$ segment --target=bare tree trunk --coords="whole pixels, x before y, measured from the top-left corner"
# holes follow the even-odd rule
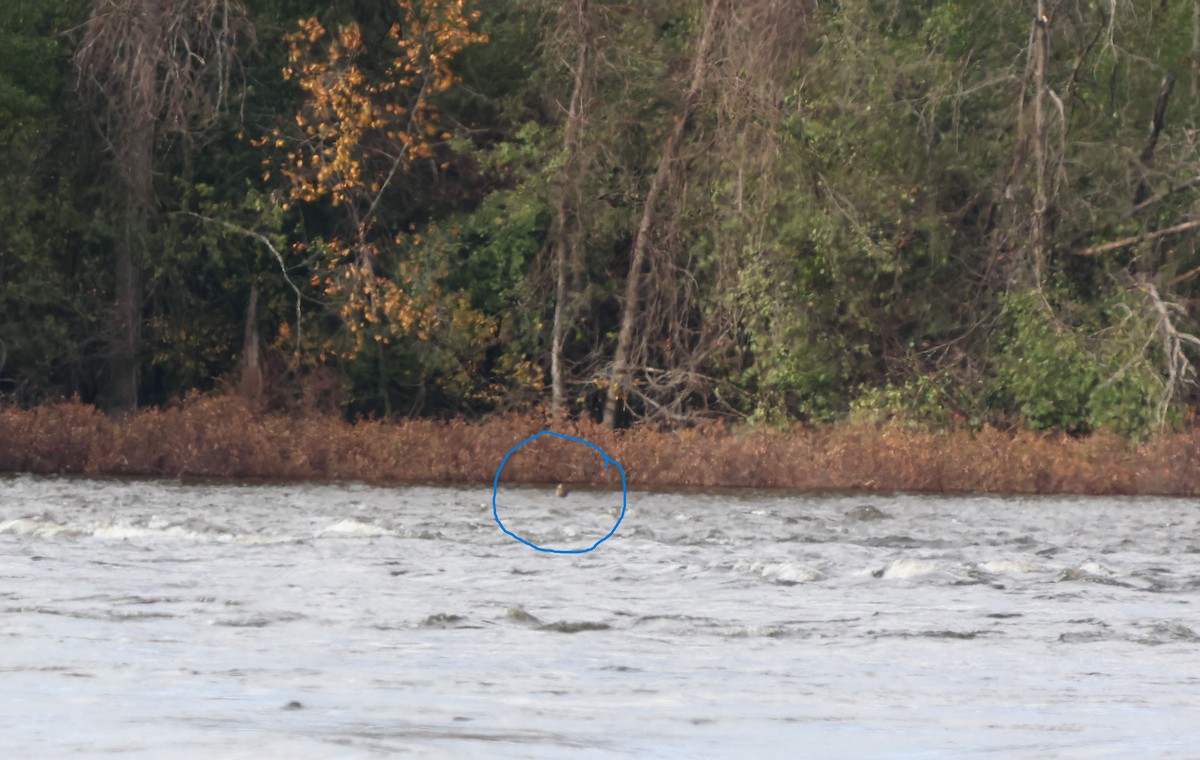
[[[248,28],[241,4],[232,0],[91,0],[91,13],[74,57],[80,90],[88,98],[111,157],[113,172],[121,188],[112,212],[121,219],[121,233],[114,242],[114,295],[113,326],[110,341],[107,404],[111,411],[133,410],[137,403],[143,296],[143,270],[153,217],[153,177],[157,149],[163,134],[174,133],[190,146],[197,133],[221,111],[226,99],[233,58],[234,36]]]
[[[1157,143],[1165,126],[1165,116],[1172,92],[1176,76],[1173,70],[1167,73],[1162,80],[1156,102],[1146,146],[1140,155],[1138,168],[1139,180],[1134,192],[1133,203],[1135,208],[1152,196],[1152,190],[1150,184],[1150,173],[1153,168]]]
[[[556,296],[551,339],[551,417],[559,420],[565,416],[565,389],[563,359],[564,313],[567,294],[567,262],[566,243],[560,240],[555,243],[555,264],[557,271]]]
[[[141,213],[127,213],[124,232],[115,245],[114,270],[114,326],[109,345],[109,386],[106,396],[106,406],[115,411],[135,410],[137,404],[139,379],[142,309],[142,250],[145,240],[145,215]]]
[[[1047,145],[1048,127],[1045,114],[1046,82],[1046,72],[1049,56],[1049,20],[1046,15],[1044,0],[1037,0],[1037,17],[1034,23],[1032,49],[1034,71],[1033,130],[1033,149],[1035,169],[1035,184],[1031,223],[1031,246],[1033,262],[1034,285],[1040,286],[1042,279],[1042,269],[1046,250],[1048,197],[1046,188],[1048,155]]]
[[[109,353],[110,386],[107,393],[107,406],[114,411],[130,411],[137,407],[139,385],[143,294],[142,283],[153,191],[153,173],[156,130],[157,61],[155,56],[139,55],[128,59],[120,72],[129,78],[121,87],[122,101],[106,104],[111,109],[128,109],[127,114],[117,117],[123,124],[108,135],[113,146],[116,172],[123,186],[121,207],[113,210],[123,218],[123,233],[116,242],[114,254],[114,324]],[[142,46],[164,35],[162,8],[153,2],[144,1],[129,8],[128,44]]]
[[[251,286],[245,318],[245,326],[239,387],[240,395],[257,411],[262,405],[264,389],[261,358],[260,339],[257,323],[257,303],[259,295],[257,285]]]
[[[578,260],[579,234],[577,192],[576,184],[581,173],[581,133],[586,118],[584,107],[589,80],[590,32],[588,17],[588,0],[577,0],[574,10],[574,30],[577,37],[577,54],[573,89],[564,134],[564,162],[560,173],[551,236],[556,277],[556,296],[551,339],[551,416],[556,419],[563,417],[566,411],[563,348],[566,325],[571,316],[568,312],[568,272],[573,262]]]
[[[606,427],[615,427],[618,402],[629,384],[629,373],[634,337],[634,326],[640,315],[639,302],[643,270],[645,266],[653,228],[658,218],[659,201],[667,186],[672,169],[679,160],[680,150],[694,111],[704,86],[709,67],[710,53],[714,43],[715,31],[722,12],[722,0],[710,0],[703,31],[693,58],[688,91],[675,118],[673,127],[664,143],[658,166],[644,201],[642,217],[635,236],[625,291],[622,319],[602,421]]]
[[[1193,23],[1191,47],[1191,57],[1194,62],[1200,57],[1200,0],[1194,0],[1193,9]],[[1193,100],[1197,99],[1200,95],[1200,77],[1193,74],[1191,81],[1191,95]]]

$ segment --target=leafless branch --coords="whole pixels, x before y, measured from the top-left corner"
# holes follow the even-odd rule
[[[1146,241],[1184,232],[1200,227],[1200,220],[1194,220],[1174,225],[1170,227],[1124,238],[1099,245],[1073,249],[1072,254],[1083,256],[1092,256],[1127,247]]]
[[[1200,350],[1200,338],[1179,330],[1174,320],[1186,314],[1186,310],[1180,304],[1164,300],[1155,285],[1142,277],[1136,283],[1137,288],[1144,293],[1156,317],[1155,332],[1160,336],[1166,364],[1167,378],[1156,409],[1157,422],[1160,428],[1165,424],[1166,415],[1171,403],[1181,391],[1183,385],[1195,382],[1195,368],[1184,352],[1185,345]]]
[[[302,331],[302,301],[304,297],[299,289],[289,276],[283,256],[267,236],[259,232],[223,220],[205,216],[194,212],[182,212],[186,215],[193,217],[206,223],[222,227],[226,229],[252,238],[263,244],[270,251],[277,261],[284,279],[295,294],[296,298],[295,315],[296,320],[295,357],[300,356]]]

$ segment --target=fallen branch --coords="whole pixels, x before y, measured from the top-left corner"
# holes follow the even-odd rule
[[[1171,280],[1170,285],[1176,285],[1192,278],[1199,274],[1200,274],[1200,267],[1197,267]]]
[[[1075,249],[1071,251],[1074,255],[1087,256],[1096,255],[1131,246],[1141,242],[1155,239],[1169,235],[1182,233],[1193,229],[1200,228],[1200,220],[1193,220],[1162,229],[1124,238],[1104,244]]]
[[[1179,192],[1187,190],[1200,185],[1200,176],[1195,176],[1177,185],[1172,186],[1160,192],[1145,199],[1133,206],[1129,216],[1136,215],[1147,208],[1160,202]]]

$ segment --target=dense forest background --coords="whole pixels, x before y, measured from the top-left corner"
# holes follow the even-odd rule
[[[5,0],[0,18],[0,397],[24,405],[73,396],[117,412],[221,388],[272,411],[455,417],[540,408],[618,425],[641,421],[672,425],[723,417],[768,421],[894,418],[938,426],[1022,425],[1078,432],[1104,428],[1139,436],[1192,419],[1200,250],[1200,0],[1042,0],[984,3],[943,0],[556,0]]]

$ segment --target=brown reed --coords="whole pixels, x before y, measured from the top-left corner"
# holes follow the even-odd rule
[[[1022,494],[1200,495],[1200,429],[1166,433],[1140,443],[1102,432],[1081,438],[1024,431],[930,431],[893,424],[858,423],[819,428],[729,428],[719,425],[667,432],[644,429],[612,431],[586,420],[552,426],[539,416],[498,415],[481,422],[416,420],[350,422],[334,417],[258,414],[236,397],[198,396],[176,405],[112,419],[88,405],[68,401],[29,409],[0,405],[0,471],[139,477],[345,481],[377,483],[489,483],[506,452],[546,427],[591,441],[623,464],[631,489],[765,488],[816,491],[884,491]],[[522,448],[504,468],[504,482],[612,485],[618,481],[615,471],[604,471],[591,449],[546,436]]]

